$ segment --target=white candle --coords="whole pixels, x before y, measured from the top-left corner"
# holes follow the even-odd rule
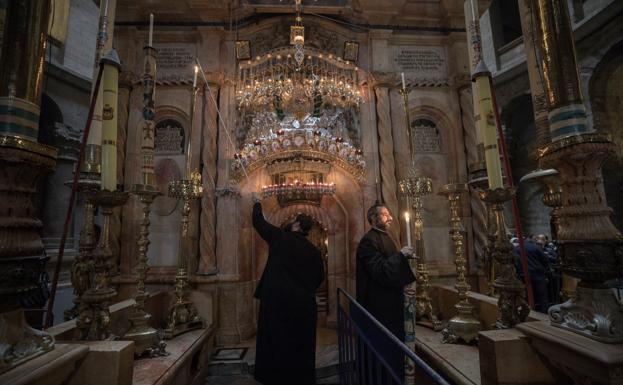
[[[406,89],[405,80],[404,73],[401,73],[402,88],[405,89]]]
[[[148,42],[148,46],[151,47],[153,42],[153,30],[154,16],[152,12],[150,15],[149,34]]]
[[[198,66],[196,64],[194,67],[193,84],[193,88],[195,88],[197,83]]]
[[[108,0],[106,0],[104,7],[104,12],[103,16],[106,17],[108,16]]]
[[[410,221],[410,217],[408,212],[405,212],[404,217],[405,215],[406,226],[407,242],[407,246],[410,247],[412,246],[411,240]]]

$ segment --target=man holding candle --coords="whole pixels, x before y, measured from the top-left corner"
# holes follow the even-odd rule
[[[396,244],[387,231],[393,220],[388,209],[377,201],[367,212],[367,218],[372,227],[361,240],[357,249],[356,270],[356,293],[357,301],[402,342],[405,336],[404,325],[404,287],[414,281],[415,277],[406,258],[414,258],[414,249],[407,245],[398,252]],[[404,367],[404,358],[401,352],[397,351],[394,357],[388,357],[389,363],[398,375],[402,375]]]

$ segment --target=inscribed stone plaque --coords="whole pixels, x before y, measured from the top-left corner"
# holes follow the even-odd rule
[[[427,119],[417,119],[411,123],[412,133],[414,148],[416,154],[427,153],[441,153],[441,136],[438,128],[437,128],[435,123]]]
[[[161,82],[192,81],[193,63],[196,56],[196,50],[194,45],[186,44],[162,44],[154,46],[158,50],[157,63],[157,76],[156,81]]]
[[[184,138],[184,129],[179,121],[172,119],[165,119],[156,123],[154,146],[155,155],[176,155],[183,154]]]
[[[433,80],[446,80],[448,76],[447,71],[447,64],[445,48],[441,46],[394,46],[394,52],[393,59],[395,72],[400,73],[404,72],[407,77],[411,78]]]

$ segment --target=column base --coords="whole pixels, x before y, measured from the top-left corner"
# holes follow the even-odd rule
[[[0,373],[4,373],[10,369],[38,356],[54,349],[54,339],[50,334],[32,328],[26,323],[23,310],[20,309],[0,314]]]
[[[623,307],[619,303],[611,289],[607,288],[592,288],[577,286],[575,297],[562,304],[552,306],[548,311],[552,325],[582,335],[600,342],[609,343],[623,343]]]
[[[174,304],[171,310],[168,326],[164,331],[164,339],[171,339],[176,336],[192,330],[203,328],[203,322],[197,314],[197,311],[193,303],[189,301],[182,301]]]
[[[134,352],[135,356],[150,356],[148,357],[165,356],[169,354],[165,351],[166,343],[161,338],[158,331],[149,325],[149,320],[151,319],[151,315],[141,310],[139,311],[135,311],[129,316],[131,326],[127,333],[123,336],[122,340],[127,340],[134,341]]]

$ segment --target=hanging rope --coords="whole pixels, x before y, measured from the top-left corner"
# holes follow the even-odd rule
[[[209,96],[212,101],[217,112],[218,119],[222,124],[225,129],[226,136],[233,150],[235,151],[235,146],[228,129],[226,121],[222,117],[220,110],[216,101],[211,91],[211,88],[208,82],[200,62],[198,58],[195,58],[196,64],[198,65],[201,75],[201,76],[208,91]],[[236,159],[239,163],[242,170],[248,182],[249,176],[244,165],[240,159]]]

